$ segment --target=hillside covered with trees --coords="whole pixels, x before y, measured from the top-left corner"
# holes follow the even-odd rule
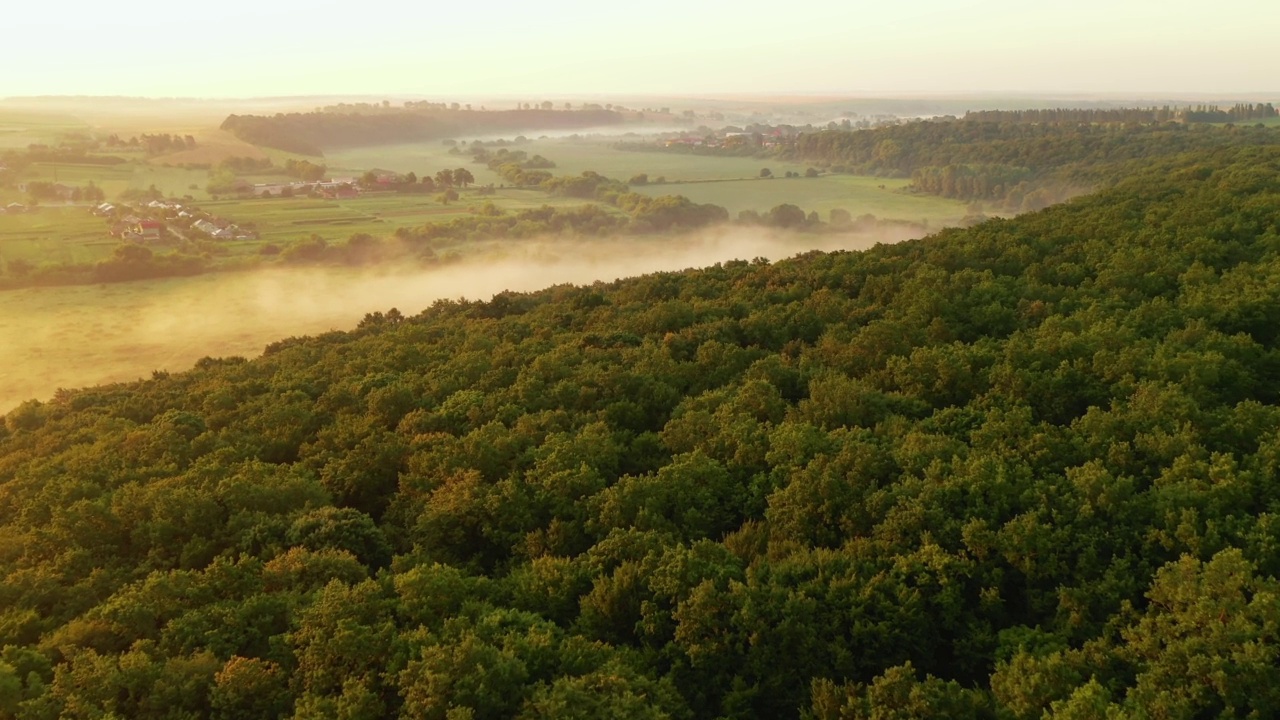
[[[277,342],[259,359],[207,358],[189,372],[70,392],[11,411],[0,426],[0,718],[872,718],[892,709],[920,718],[1264,717],[1280,712],[1280,505],[1280,149],[1237,147],[1158,161],[1113,187],[1047,210],[860,253],[812,253],[770,264],[766,259],[477,301],[441,302],[416,317],[371,312],[356,330]]]
[[[912,178],[915,190],[952,199],[995,202],[1012,211],[1040,208],[1131,173],[1130,163],[1138,165],[1184,153],[1229,147],[1274,145],[1280,142],[1280,128],[1261,126],[1220,127],[1200,124],[1061,121],[1035,121],[1036,111],[988,113],[1000,121],[976,119],[924,121],[857,131],[831,130],[803,134],[780,151],[790,159],[822,165],[836,171]]]
[[[453,108],[430,104],[371,112],[333,110],[304,113],[275,114],[271,116],[229,115],[220,128],[251,144],[311,155],[323,155],[324,149],[447,139],[465,135],[582,129],[622,123],[623,115],[609,110],[561,110],[534,108],[500,111]]]

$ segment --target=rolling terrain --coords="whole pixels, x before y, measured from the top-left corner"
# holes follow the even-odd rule
[[[275,341],[261,358],[203,358],[192,371],[58,394],[7,413],[0,436],[0,710],[22,717],[461,717],[872,718],[886,708],[934,718],[1243,717],[1280,708],[1276,510],[1280,301],[1280,150],[1236,148],[1163,159],[1101,191],[1034,213],[857,252],[811,253],[773,263],[761,259],[471,301],[439,301],[420,313],[368,312],[357,329]]]

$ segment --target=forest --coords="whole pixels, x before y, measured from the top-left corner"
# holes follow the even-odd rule
[[[781,150],[788,158],[822,165],[836,171],[912,178],[912,185],[919,191],[962,200],[994,201],[1010,210],[1036,209],[1125,175],[1150,160],[1194,151],[1225,147],[1274,145],[1280,142],[1280,128],[1260,126],[1216,126],[1175,123],[1131,123],[1031,122],[1006,118],[1037,111],[995,113],[1002,121],[970,120],[946,120],[915,122],[861,131],[828,130],[800,135],[793,144]]]
[[[220,128],[251,144],[314,156],[323,155],[325,149],[450,139],[462,135],[481,135],[552,130],[572,130],[618,124],[624,120],[622,114],[607,110],[557,110],[534,108],[501,111],[495,110],[452,109],[433,105],[389,109],[379,112],[342,111],[338,109],[305,113],[282,113],[271,116],[229,115]]]
[[[1174,121],[1184,122],[1233,123],[1272,119],[1280,114],[1272,103],[1237,103],[1227,108],[1203,104],[1181,107],[1167,105],[1148,108],[1068,108],[968,111],[962,118],[967,121],[1041,123],[1159,123]]]
[[[1239,147],[1157,158],[1110,187],[1045,210],[857,253],[811,253],[475,300],[443,301],[411,318],[393,309],[368,314],[356,330],[276,341],[259,359],[205,357],[192,371],[68,392],[17,407],[0,423],[0,718],[921,718],[1268,717],[1280,712],[1280,505],[1280,149]],[[1196,135],[1154,128],[1150,146]],[[833,142],[830,156],[858,155]]]

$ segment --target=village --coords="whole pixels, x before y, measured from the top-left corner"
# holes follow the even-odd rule
[[[123,240],[144,243],[157,243],[172,237],[176,239],[245,240],[255,240],[258,236],[255,230],[240,227],[229,221],[198,209],[172,200],[153,200],[146,203],[131,205],[120,203],[102,203],[89,210],[94,215],[102,218],[109,224],[109,235]]]

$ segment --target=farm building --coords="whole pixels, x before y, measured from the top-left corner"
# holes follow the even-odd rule
[[[143,241],[156,241],[160,240],[164,226],[162,222],[147,219],[139,221],[132,231]]]

